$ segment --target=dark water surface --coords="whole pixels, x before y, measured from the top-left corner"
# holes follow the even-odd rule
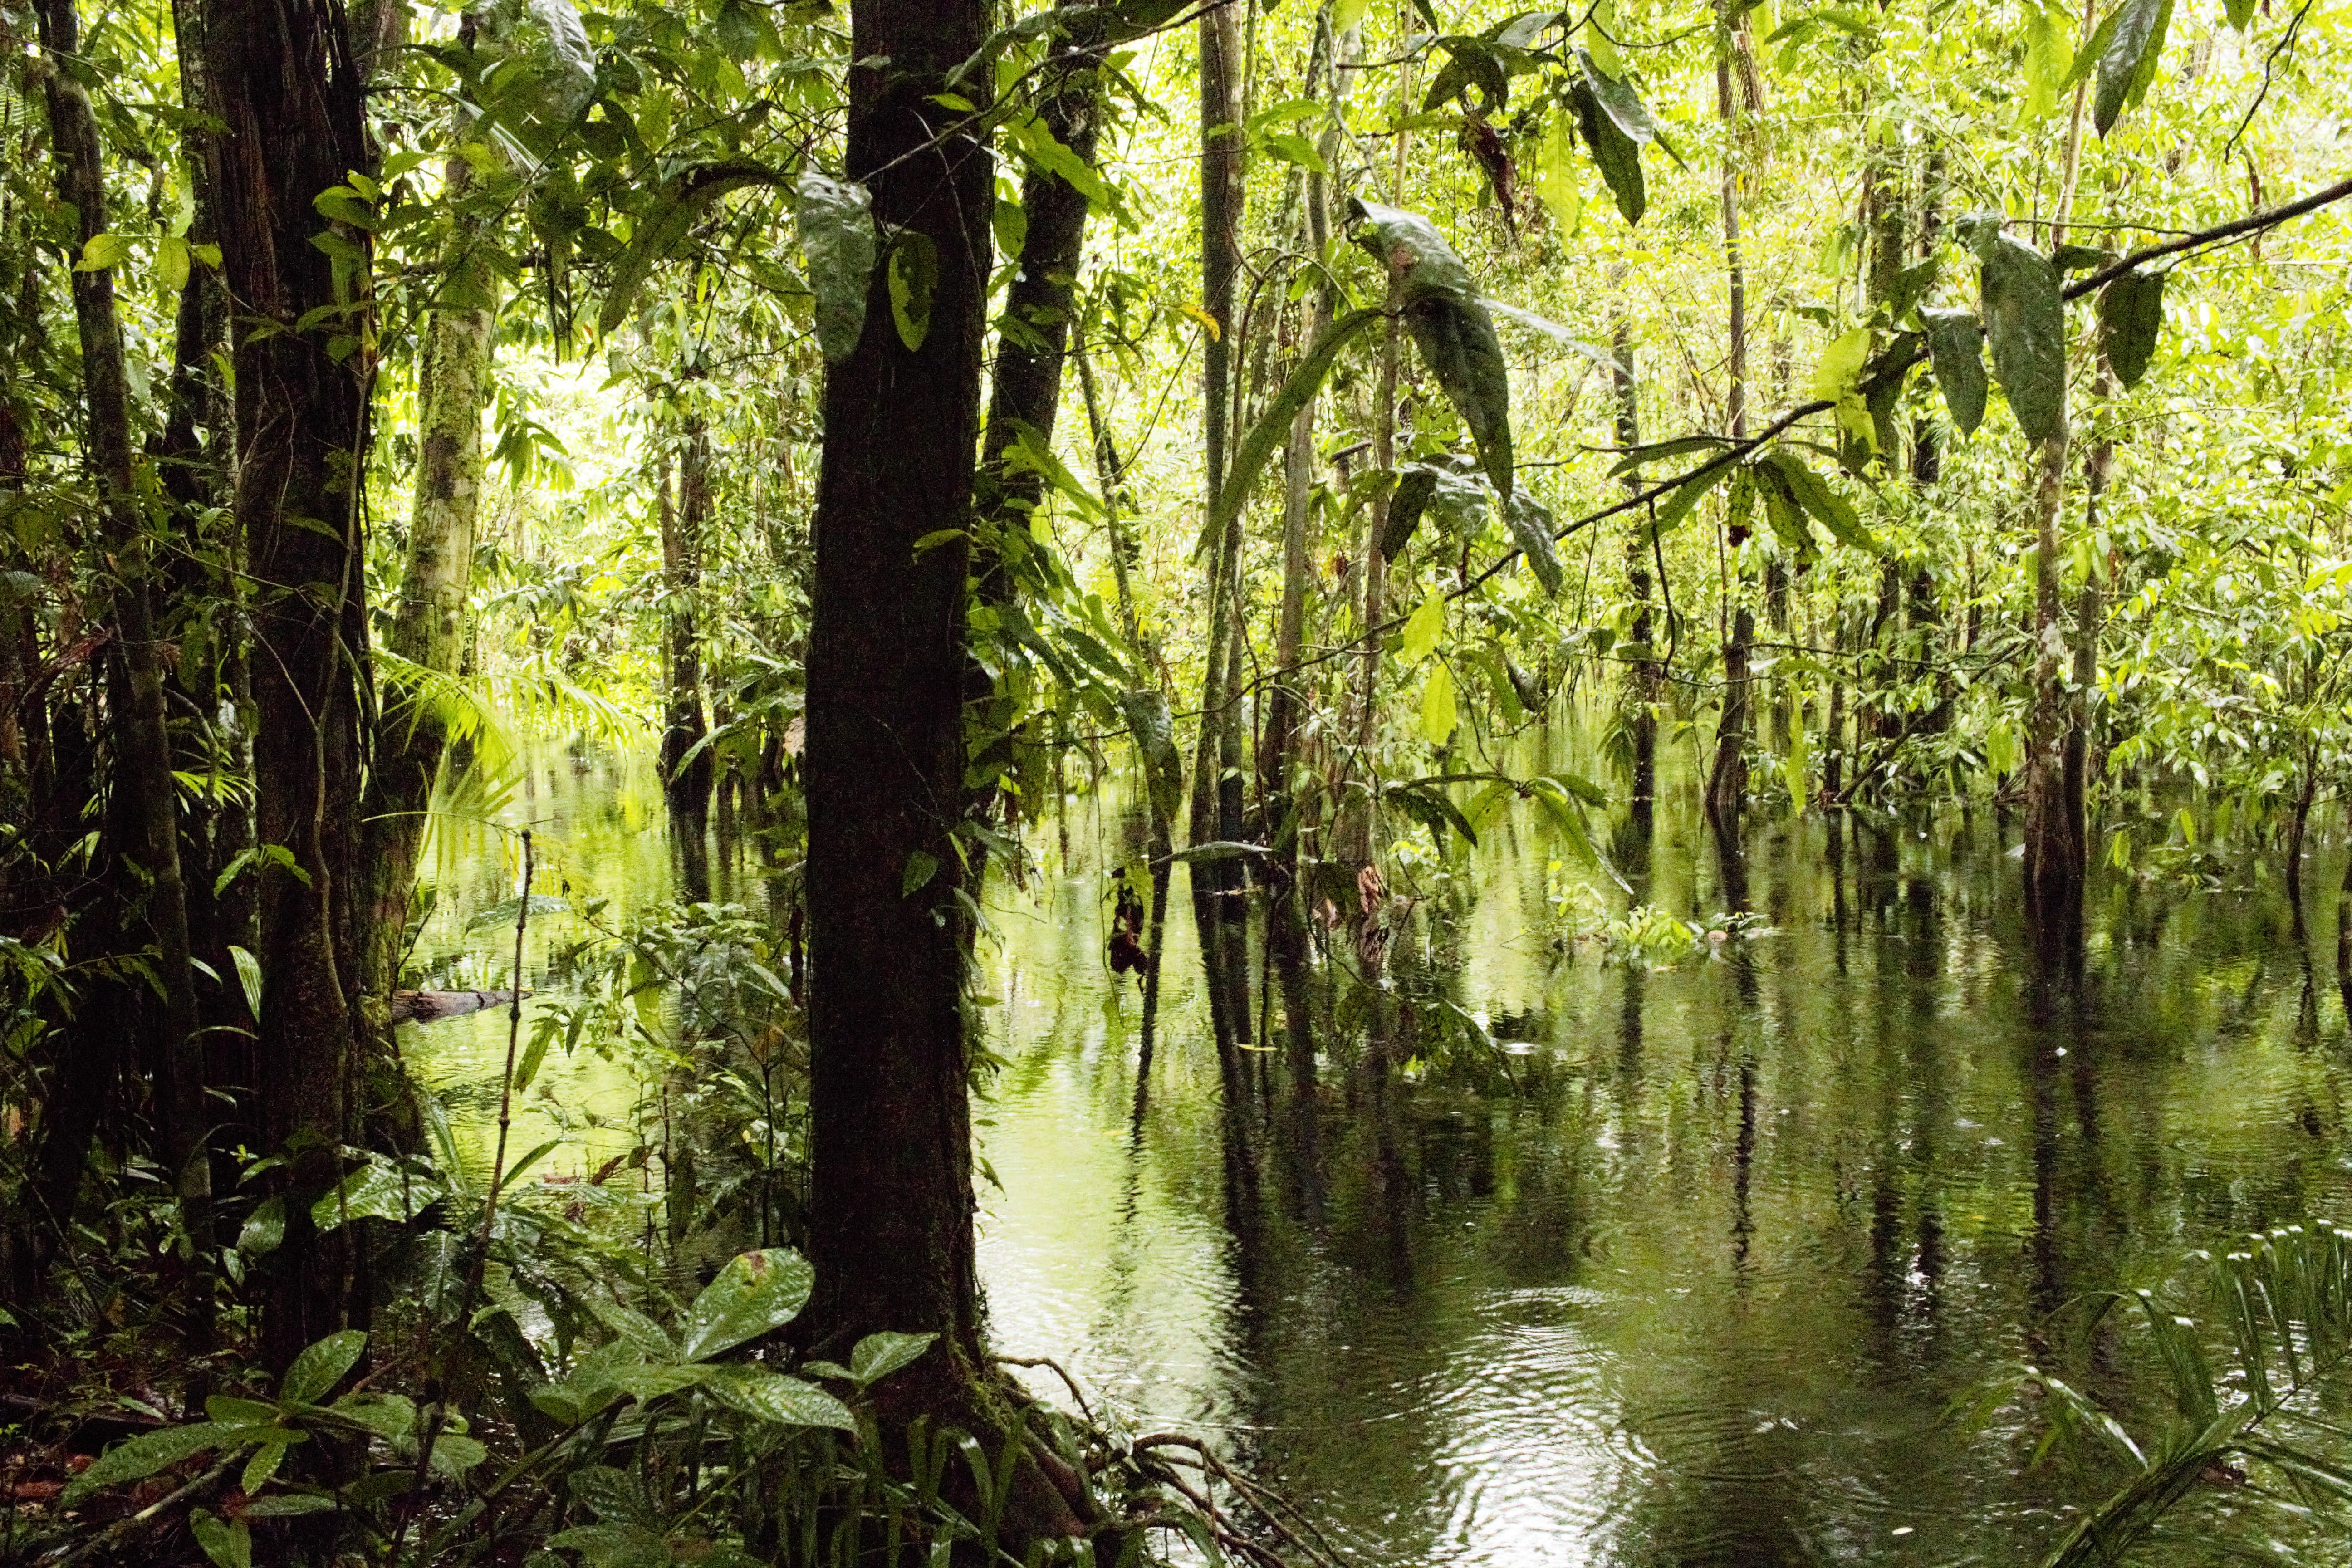
[[[1007,1061],[977,1112],[986,1162],[980,1249],[994,1340],[1005,1353],[1055,1357],[1120,1422],[1203,1436],[1316,1512],[1347,1559],[1368,1565],[2031,1562],[2083,1493],[2057,1467],[2025,1472],[2014,1412],[1971,1436],[1945,1419],[1952,1400],[2021,1359],[2060,1364],[2129,1410],[2147,1395],[2127,1338],[2085,1366],[2081,1294],[2163,1280],[2190,1249],[2305,1215],[2352,1216],[2347,1029],[2332,972],[2292,941],[2275,883],[2221,891],[2111,874],[2094,890],[2076,988],[2029,963],[2015,861],[1990,812],[1914,821],[1761,813],[1750,829],[1747,889],[1759,929],[1678,953],[1618,954],[1593,934],[1633,901],[1524,819],[1499,824],[1448,874],[1418,841],[1400,879],[1424,896],[1391,955],[1396,985],[1425,1014],[1448,1001],[1486,1026],[1493,1049],[1391,1033],[1402,1065],[1376,1072],[1359,1037],[1328,1035],[1307,1093],[1278,1052],[1255,1060],[1269,1092],[1227,1097],[1196,997],[1184,886],[1172,896],[1165,1026],[1137,1115],[1137,1000],[1103,965],[1105,868],[1132,823],[1077,803],[1066,870],[1045,831],[1047,873],[992,892],[991,1047]],[[578,883],[641,906],[668,888],[657,794],[637,770],[545,763],[531,812]],[[1665,802],[1639,900],[1718,929],[1727,904],[1715,848],[1682,799]],[[624,1111],[630,1089],[593,1061],[551,1068],[537,1114],[577,1137],[576,1166],[626,1146],[590,1121]],[[496,1074],[503,1021],[409,1036],[428,1076],[457,1094]],[[2331,909],[2339,844],[2306,870]],[[441,917],[436,952],[489,947]],[[756,880],[742,871],[731,896],[758,906]]]

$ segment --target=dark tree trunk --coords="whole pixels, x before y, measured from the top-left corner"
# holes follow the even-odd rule
[[[236,377],[239,453],[236,509],[255,582],[253,670],[257,841],[288,849],[297,868],[262,871],[257,921],[264,997],[255,1052],[263,1144],[290,1160],[270,1181],[288,1215],[284,1244],[265,1261],[262,1360],[281,1371],[305,1345],[364,1316],[350,1226],[320,1237],[309,1224],[309,1205],[340,1177],[339,1148],[358,1131],[362,1082],[354,1003],[359,953],[351,910],[355,872],[365,655],[360,574],[366,365],[357,346],[367,235],[335,226],[345,255],[340,266],[311,241],[322,226],[313,198],[373,163],[362,125],[363,79],[352,56],[342,8],[325,0],[207,0],[204,59],[222,132],[210,142],[207,159],[226,285],[236,304]]]
[[[853,353],[828,373],[818,497],[807,715],[813,1176],[810,1251],[818,1279],[809,1324],[821,1342],[845,1350],[860,1335],[884,1330],[940,1332],[938,1375],[976,1380],[980,1358],[963,978],[964,879],[953,844],[966,765],[962,721],[967,546],[956,542],[917,552],[916,540],[971,521],[992,176],[987,152],[959,127],[964,117],[931,102],[949,71],[981,45],[987,14],[978,0],[862,0],[853,10],[853,58],[866,62],[851,69],[847,174],[870,184],[878,230],[924,234],[937,248],[938,281],[921,348],[908,351],[894,326],[883,266],[872,276],[865,330]]]
[[[1735,58],[1743,46],[1727,0],[1718,8],[1716,72],[1718,117],[1726,133],[1718,191],[1729,309],[1726,434],[1735,440],[1746,437],[1748,395],[1746,295],[1738,208],[1738,124],[1731,89]],[[1745,601],[1744,566],[1735,571],[1731,590],[1738,596],[1723,651],[1725,689],[1706,805],[1719,837],[1727,835],[1736,856],[1741,808],[1747,788],[1746,744],[1749,721],[1749,655],[1754,635],[1753,612]],[[1747,537],[1744,518],[1735,517],[1727,541],[1737,562]]]
[[[1661,684],[1661,667],[1646,650],[1629,672],[1626,727],[1631,746],[1631,819],[1644,864],[1653,827],[1656,785],[1656,703]],[[1613,322],[1612,376],[1617,444],[1626,449],[1640,444],[1639,397],[1635,353],[1630,322],[1621,310]],[[1631,641],[1648,651],[1655,636],[1652,609],[1652,569],[1656,552],[1646,521],[1638,516],[1627,533],[1627,593],[1634,607]],[[1637,493],[1642,485],[1638,474],[1627,475],[1628,494]]]
[[[689,417],[680,455],[676,505],[672,506],[666,463],[659,478],[659,516],[665,567],[667,692],[661,757],[668,801],[680,833],[699,837],[710,794],[712,772],[709,749],[696,751],[708,733],[703,700],[695,599],[700,585],[703,537],[710,504],[709,452],[707,422],[698,414]]]
[[[1044,478],[1034,468],[1007,463],[1006,455],[1026,434],[1038,447],[1052,450],[1088,205],[1086,195],[1056,174],[1033,166],[1022,184],[1023,244],[999,325],[975,493],[977,528],[972,563],[979,596],[991,605],[1012,604],[1019,595],[1015,574],[1032,546],[1031,518],[1044,500]],[[999,704],[985,662],[975,657],[967,669],[968,699],[978,707],[978,727],[991,738],[974,761],[974,775],[985,774],[967,809],[984,818],[998,808],[1001,776],[1017,767],[1010,702]],[[1092,59],[1080,53],[1047,68],[1061,74],[1039,111],[1044,126],[1083,162],[1092,164],[1097,134],[1097,101]],[[975,882],[983,856],[974,847]]]
[[[201,1349],[210,1349],[212,1286],[205,1263],[211,1210],[209,1162],[204,1155],[205,1095],[186,906],[179,858],[175,792],[164,703],[163,662],[152,612],[150,552],[135,491],[124,344],[110,269],[74,271],[72,286],[80,342],[89,454],[102,495],[102,551],[111,560],[115,645],[110,655],[116,803],[109,847],[145,886],[144,898],[125,900],[124,942],[153,943],[155,973],[163,1004],[161,1037],[164,1149],[189,1234],[197,1239],[198,1279],[192,1282],[192,1316]],[[62,64],[79,51],[79,19],[70,0],[44,0],[37,9],[41,41],[53,67],[44,83],[59,195],[77,214],[77,237],[84,245],[108,227],[98,123],[85,89]],[[53,1171],[80,1161],[80,1148],[49,1151]],[[56,1191],[64,1209],[70,1205],[70,1189]]]
[[[1239,321],[1235,307],[1243,147],[1237,132],[1239,28],[1231,6],[1203,12],[1199,21],[1202,162],[1202,279],[1204,307],[1219,329],[1206,334],[1203,348],[1204,464],[1206,472],[1204,514],[1212,510],[1223,489],[1228,453],[1233,367]],[[1189,839],[1197,846],[1220,837],[1221,782],[1227,734],[1228,672],[1236,605],[1235,572],[1241,529],[1238,516],[1210,544],[1210,614],[1204,656],[1201,724],[1192,772]],[[1188,870],[1204,981],[1222,1059],[1246,1028],[1239,1020],[1231,980],[1220,906],[1234,885],[1227,862],[1194,863]]]

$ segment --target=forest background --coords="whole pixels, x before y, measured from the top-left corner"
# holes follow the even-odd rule
[[[201,0],[1,10],[0,747],[7,996],[3,1279],[32,1412],[73,1412],[53,1457],[130,1438],[10,1528],[119,1552],[152,1531],[224,1563],[274,1552],[477,1557],[545,1542],[606,1563],[924,1537],[968,1552],[1315,1552],[1206,1449],[1139,1450],[1027,1406],[988,1358],[973,1268],[970,1083],[991,1068],[969,975],[987,874],[1023,876],[1073,799],[1130,781],[1148,824],[1111,955],[1142,973],[1147,1067],[1172,869],[1186,867],[1218,1058],[1241,1098],[1264,1043],[1301,1086],[1338,1050],[1400,1060],[1466,1020],[1409,1019],[1380,978],[1391,942],[1482,831],[1517,812],[1608,888],[1642,878],[1661,768],[1686,758],[1738,910],[1744,839],[1760,819],[1977,801],[2019,819],[2020,889],[2063,997],[2096,877],[2275,875],[2352,982],[2352,913],[2302,880],[2347,773],[2346,235],[2340,5],[1596,4],[1575,12],[1130,1],[1007,14],[961,0],[619,8],[511,0],[456,15],[383,1]],[[509,1091],[551,1051],[658,1031],[679,1074],[716,1071],[703,1202],[664,1142],[647,1240],[502,1195],[528,1154],[469,1184],[394,1030],[447,1002],[402,972],[431,900],[430,845],[497,815],[529,731],[657,742],[672,813],[740,812],[793,891],[772,924],[708,902],[602,934],[602,999],[515,1022]],[[2184,1394],[2188,1437],[2150,1449],[2073,1542],[2143,1527],[2254,1440]],[[2237,1339],[2352,1334],[2352,1262],[2320,1231],[2246,1257],[2289,1301]],[[1518,767],[1512,737],[1577,711],[1602,736],[1582,773]],[[63,1390],[129,1367],[156,1396],[97,1429]],[[499,923],[545,910],[525,834]],[[2335,1497],[2344,1476],[2304,1455],[2296,1483]]]

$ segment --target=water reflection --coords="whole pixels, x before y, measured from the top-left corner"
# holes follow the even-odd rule
[[[1220,1061],[1206,1023],[1190,920],[1170,920],[1159,1048],[1139,1073],[1138,991],[1103,963],[1105,870],[1140,827],[1112,803],[1073,817],[1072,855],[1022,889],[992,887],[992,1047],[1008,1061],[975,1115],[994,1184],[982,1184],[981,1258],[995,1341],[1007,1354],[1055,1356],[1132,1425],[1200,1432],[1317,1511],[1352,1561],[1370,1565],[2023,1562],[2051,1538],[2058,1481],[2014,1473],[2014,1451],[1953,1434],[1940,1419],[1950,1398],[2012,1358],[2079,1352],[2067,1306],[2084,1292],[2161,1275],[2189,1248],[2310,1212],[2351,1215],[2345,1020],[2268,900],[2128,881],[2094,887],[2083,941],[2052,950],[2028,924],[1998,822],[1754,816],[1740,857],[1722,855],[1686,787],[1663,792],[1627,893],[1598,878],[1577,924],[1651,902],[1714,925],[1746,907],[1747,932],[1661,968],[1611,961],[1554,923],[1560,847],[1534,821],[1501,823],[1451,880],[1421,865],[1417,914],[1395,943],[1396,994],[1349,1038],[1320,984],[1284,984],[1275,951],[1261,1046]],[[671,841],[651,768],[562,752],[538,757],[509,817],[533,824],[563,886],[624,917],[665,899],[691,863]],[[586,1057],[551,1063],[525,1105],[517,1146],[566,1137],[545,1168],[561,1174],[619,1152],[637,1088],[618,1067]],[[505,960],[462,917],[512,890],[492,844],[444,862],[444,900],[424,943],[435,984],[499,984]],[[494,1089],[504,1022],[485,1016],[409,1035],[413,1060],[459,1108]],[[712,895],[769,907],[782,933],[798,901],[718,822],[704,852]],[[1443,1052],[1420,1022],[1440,999],[1486,1019],[1503,1054],[1480,1059]],[[534,926],[526,980],[561,991],[573,926]],[[2133,1400],[2131,1358],[2105,1355],[2077,1372],[2108,1398]]]
[[[995,1091],[985,1147],[1003,1186],[986,1195],[982,1252],[996,1334],[1011,1352],[1055,1355],[1138,1426],[1208,1433],[1265,1477],[1318,1506],[1354,1560],[1370,1563],[1727,1563],[2021,1561],[2050,1538],[2056,1481],[2011,1473],[2015,1455],[1943,1425],[1948,1401],[2005,1362],[2080,1344],[2044,1321],[2082,1292],[2162,1273],[2189,1247],[2313,1208],[2343,1213],[2352,1176],[2305,1124],[2342,1127],[2345,1032],[2339,1015],[2312,1020],[2281,915],[2255,898],[2120,888],[2093,909],[2085,942],[2042,965],[1997,834],[1964,819],[1751,822],[1744,857],[1727,857],[1670,791],[1639,894],[1707,920],[1751,905],[1759,929],[1667,969],[1623,965],[1550,938],[1543,881],[1525,863],[1553,851],[1530,825],[1490,836],[1465,880],[1432,896],[1399,944],[1398,987],[1481,1011],[1510,1049],[1505,1072],[1419,1064],[1410,1013],[1383,1010],[1360,1049],[1325,1034],[1310,1074],[1226,1074],[1189,996],[1190,952],[1171,953],[1171,1002],[1141,1120],[1132,1120],[1131,1050],[1104,1021],[1094,879],[1076,875],[1004,917],[1000,966],[1024,982],[998,1046],[1015,1064]],[[2127,1360],[2105,1358],[2085,1375],[2128,1401]]]

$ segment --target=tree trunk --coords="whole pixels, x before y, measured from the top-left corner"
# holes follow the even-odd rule
[[[1626,726],[1631,745],[1631,820],[1644,854],[1653,830],[1656,784],[1656,705],[1660,693],[1662,669],[1653,652],[1646,652],[1631,666],[1626,699],[1630,709]],[[1635,353],[1630,322],[1621,307],[1612,322],[1612,386],[1615,406],[1615,437],[1621,449],[1640,445],[1639,395]],[[1628,533],[1626,570],[1628,595],[1634,607],[1630,640],[1647,651],[1656,634],[1651,607],[1655,545],[1645,520],[1637,516]],[[1639,474],[1628,473],[1625,481],[1629,494],[1638,493],[1643,485]]]
[[[460,214],[443,253],[437,299],[420,332],[416,395],[419,448],[404,579],[386,645],[392,653],[434,675],[455,676],[462,668],[472,566],[485,471],[481,420],[490,387],[498,286],[482,226],[462,216],[474,166],[462,155],[446,161],[445,197]],[[396,986],[428,803],[449,736],[425,692],[387,711],[378,734],[364,817],[362,992],[371,1018]]]
[[[1026,435],[1044,450],[1052,450],[1088,203],[1087,196],[1058,174],[1032,166],[1022,184],[1023,244],[1004,306],[992,368],[975,499],[977,527],[972,554],[978,597],[992,607],[1017,600],[1016,569],[1035,547],[1030,531],[1032,517],[1044,500],[1044,479],[1034,467],[1006,464],[1006,454]],[[1016,770],[1013,703],[997,699],[985,660],[975,656],[969,664],[967,694],[977,727],[989,737],[971,769],[986,781],[974,789],[966,810],[984,819],[997,808],[1002,774]],[[1040,120],[1054,138],[1091,166],[1097,141],[1097,98],[1090,58],[1082,55],[1047,67],[1062,74],[1040,108]],[[986,850],[972,847],[975,881]]]
[[[198,1353],[210,1350],[212,1318],[210,1171],[203,1132],[206,1111],[185,899],[180,864],[175,794],[164,701],[163,661],[152,614],[151,558],[135,489],[124,343],[110,268],[72,273],[87,419],[87,449],[102,495],[102,551],[111,558],[118,679],[112,680],[116,789],[125,796],[116,815],[125,830],[111,847],[146,886],[142,910],[126,900],[126,914],[142,914],[155,948],[155,975],[163,996],[163,1141],[192,1249],[191,1318]],[[71,0],[40,0],[38,31],[51,67],[44,85],[59,195],[77,215],[77,238],[84,245],[108,227],[98,122],[86,91],[63,64],[79,50],[79,19]],[[78,1169],[80,1149],[51,1152],[60,1168],[68,1152]],[[143,992],[143,980],[129,979],[125,985]]]
[[[665,612],[667,689],[661,757],[667,796],[679,833],[699,837],[709,798],[712,772],[709,749],[696,751],[708,733],[701,687],[698,634],[695,601],[700,586],[703,538],[710,503],[709,451],[707,421],[698,410],[688,415],[679,456],[676,505],[671,502],[666,463],[660,479],[659,517],[665,568]]]
[[[365,653],[360,577],[366,366],[357,343],[367,235],[331,225],[345,252],[340,264],[310,242],[322,226],[313,198],[374,162],[362,125],[363,80],[353,59],[341,7],[319,0],[207,0],[204,53],[221,130],[206,149],[226,284],[237,308],[234,357],[239,457],[236,510],[254,575],[257,835],[259,843],[285,847],[297,868],[262,871],[257,925],[265,993],[255,1055],[264,1147],[289,1156],[268,1187],[286,1205],[285,1242],[264,1263],[262,1361],[281,1372],[303,1346],[364,1316],[350,1226],[320,1237],[309,1222],[309,1205],[341,1175],[340,1147],[355,1135],[360,1061],[352,1001],[358,953],[352,916]]]
[[[1734,441],[1745,439],[1747,430],[1747,333],[1745,277],[1739,232],[1738,124],[1732,85],[1735,50],[1740,46],[1727,0],[1722,0],[1718,12],[1716,71],[1718,114],[1726,136],[1719,182],[1719,201],[1727,283],[1728,316],[1727,433]],[[1737,598],[1723,653],[1725,690],[1706,798],[1707,810],[1720,835],[1729,834],[1736,850],[1739,812],[1748,784],[1745,753],[1750,701],[1748,669],[1754,616],[1744,593],[1744,565],[1736,567],[1729,589]],[[1744,516],[1732,517],[1727,543],[1738,563],[1748,533]]]
[[[967,544],[960,539],[918,552],[916,541],[971,519],[992,195],[991,161],[959,113],[932,102],[949,71],[981,47],[987,14],[978,0],[861,0],[852,11],[852,68],[846,174],[869,184],[878,231],[921,233],[937,247],[938,279],[921,348],[908,351],[892,321],[885,264],[873,270],[864,331],[851,355],[828,370],[817,505],[805,757],[810,920],[813,1336],[838,1352],[876,1331],[937,1331],[944,1341],[920,1386],[972,1385],[981,1374],[964,989],[964,879],[954,846],[965,766],[962,713]]]
[[[1204,309],[1217,325],[1204,342],[1203,444],[1206,476],[1204,515],[1212,515],[1224,481],[1235,331],[1242,156],[1235,73],[1240,45],[1237,21],[1229,5],[1204,12],[1197,25],[1201,55],[1202,210],[1202,272]],[[1188,839],[1196,846],[1218,837],[1222,765],[1225,738],[1226,676],[1236,610],[1234,590],[1241,531],[1239,515],[1209,544],[1209,631],[1204,648],[1202,712],[1192,770]],[[1219,915],[1229,884],[1223,862],[1203,862],[1189,868],[1194,917],[1215,1039],[1223,1060],[1238,1038]]]

